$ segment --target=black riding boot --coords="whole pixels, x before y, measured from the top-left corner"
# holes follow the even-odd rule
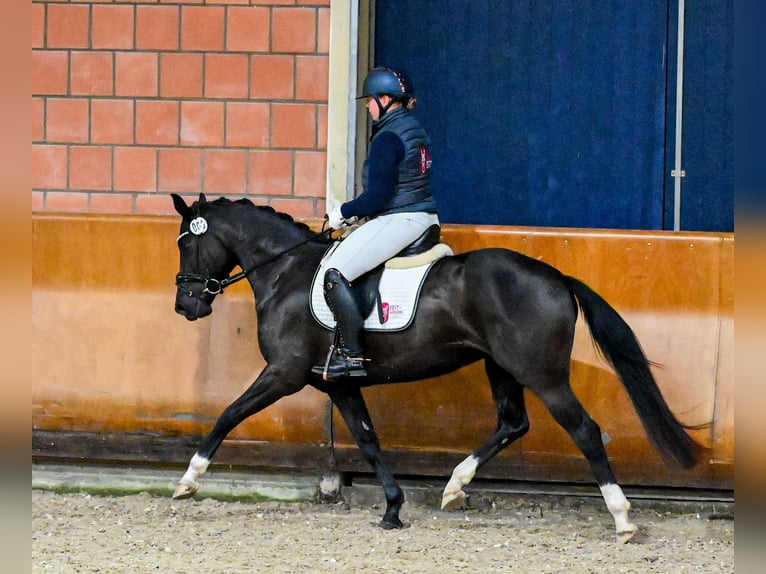
[[[336,322],[336,329],[340,339],[340,345],[336,348],[332,348],[325,365],[317,365],[312,368],[312,372],[323,375],[324,380],[329,380],[344,377],[355,377],[367,375],[364,364],[362,340],[364,329],[364,319],[361,315],[357,302],[351,290],[350,284],[337,269],[332,268],[326,271],[324,279],[324,295],[327,303],[334,315]]]

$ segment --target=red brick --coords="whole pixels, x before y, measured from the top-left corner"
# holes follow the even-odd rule
[[[331,0],[296,0],[296,4],[300,5],[323,6],[331,6]]]
[[[224,106],[223,102],[181,102],[181,144],[195,146],[223,146]]]
[[[66,143],[87,143],[89,139],[89,100],[82,98],[49,98],[47,102],[46,119],[47,141]]]
[[[59,51],[33,50],[31,57],[32,94],[41,95],[64,95],[68,94],[69,78],[69,56],[68,52]]]
[[[247,164],[247,152],[243,150],[207,150],[204,155],[204,192],[218,194],[244,194],[246,190]]]
[[[62,145],[32,145],[31,167],[31,181],[33,189],[65,189],[67,186],[67,148]]]
[[[76,190],[111,190],[112,165],[112,148],[108,147],[82,146],[72,146],[70,150],[69,165],[69,188]]]
[[[316,106],[307,104],[272,104],[272,130],[271,145],[276,148],[314,148],[316,144]]]
[[[261,147],[269,147],[269,104],[252,102],[248,103],[227,102],[226,107],[226,127],[225,142],[226,146]]]
[[[38,212],[43,210],[45,206],[45,192],[33,191],[32,194],[32,199],[31,206],[32,212]]]
[[[180,6],[138,6],[136,13],[136,48],[150,50],[177,50],[179,46],[179,22]]]
[[[92,9],[92,49],[132,49],[134,40],[134,9],[133,5],[119,6],[94,5]]]
[[[173,205],[171,197],[167,194],[163,193],[164,194],[138,195],[135,200],[135,212],[149,214],[170,214],[177,215]]]
[[[32,142],[45,140],[45,99],[38,97],[32,97],[32,124],[31,128]]]
[[[32,3],[32,13],[31,11],[32,21],[31,31],[32,33],[32,48],[43,48],[45,39],[45,4],[37,3]]]
[[[318,105],[317,108],[318,120],[317,149],[323,150],[327,150],[328,126],[328,105]]]
[[[94,193],[90,194],[90,200],[89,211],[103,213],[133,213],[134,195],[110,192],[108,193]]]
[[[71,95],[113,95],[113,52],[73,52],[71,56]]]
[[[134,100],[104,100],[96,99],[91,102],[91,143],[128,144],[133,143],[134,137],[133,133],[134,127]]]
[[[90,21],[88,4],[49,4],[47,19],[47,48],[89,48],[89,31]]]
[[[113,187],[115,191],[156,192],[157,160],[157,152],[155,148],[137,147],[115,147],[114,152],[114,183]]]
[[[263,151],[250,151],[248,158],[248,194],[263,195],[292,195],[293,169],[292,153],[288,151],[279,151],[265,150]]]
[[[201,150],[197,149],[160,149],[159,154],[159,191],[166,192],[199,192],[201,188]]]
[[[326,153],[322,152],[299,152],[295,152],[295,187],[294,192],[295,196],[324,198],[326,195],[326,176],[327,170]]]
[[[323,54],[329,54],[330,44],[330,8],[320,8],[318,11],[318,25],[317,52]]]
[[[179,103],[171,101],[136,101],[136,143],[154,145],[176,145],[179,140]]]
[[[315,53],[317,36],[316,32],[317,22],[317,14],[315,9],[311,8],[280,7],[273,9],[272,18],[272,30],[273,36],[271,49],[275,52],[296,53]]]
[[[254,52],[269,52],[270,36],[269,32],[270,22],[270,9],[263,7],[251,7],[233,7],[229,9],[227,19],[227,27],[226,50],[231,51]]]
[[[224,49],[224,25],[225,9],[221,6],[183,6],[181,16],[181,50],[205,50],[220,51]]]
[[[317,210],[317,202],[312,199],[290,198],[271,199],[269,203],[276,211],[286,213],[296,218],[311,218],[318,217]]]
[[[329,87],[329,56],[298,56],[296,59],[296,99],[303,100],[328,101]]]
[[[251,57],[251,76],[250,97],[256,99],[292,99],[294,92],[293,78],[294,70],[294,57],[285,55],[257,55]]]
[[[116,52],[115,57],[116,76],[115,83],[115,92],[117,96],[134,96],[153,97],[158,95],[158,53],[124,52]]]
[[[248,56],[244,55],[224,54],[208,54],[205,58],[205,77],[204,88],[206,97],[221,98],[247,98],[249,89],[248,68]]]
[[[64,192],[50,192],[46,193],[46,211],[73,212],[87,212],[88,208],[88,193],[80,193],[68,191]]]
[[[160,60],[160,96],[165,97],[201,97],[203,93],[203,54],[162,54]]]

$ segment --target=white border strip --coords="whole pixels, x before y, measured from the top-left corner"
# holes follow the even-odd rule
[[[326,196],[326,209],[329,213],[334,206],[345,201],[353,194],[356,139],[356,95],[358,56],[358,29],[359,13],[358,0],[333,0],[330,15],[330,35],[327,161]]]

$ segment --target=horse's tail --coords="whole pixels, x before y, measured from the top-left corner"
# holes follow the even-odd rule
[[[564,276],[566,284],[577,300],[587,322],[597,347],[614,368],[626,389],[651,441],[663,456],[685,468],[694,467],[704,448],[692,439],[670,410],[659,389],[650,370],[650,365],[633,331],[613,307],[587,285],[572,277]]]

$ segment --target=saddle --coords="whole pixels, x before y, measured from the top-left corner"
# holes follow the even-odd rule
[[[431,225],[420,237],[389,260],[356,279],[353,283],[353,291],[363,317],[366,317],[365,329],[371,331],[395,331],[407,329],[414,317],[421,288],[427,274],[434,262],[453,253],[450,247],[440,241],[440,225]],[[322,285],[327,259],[337,245],[333,244],[327,251],[314,276],[311,293],[311,311],[316,321],[329,330],[334,329],[335,322],[331,311],[324,300]]]

